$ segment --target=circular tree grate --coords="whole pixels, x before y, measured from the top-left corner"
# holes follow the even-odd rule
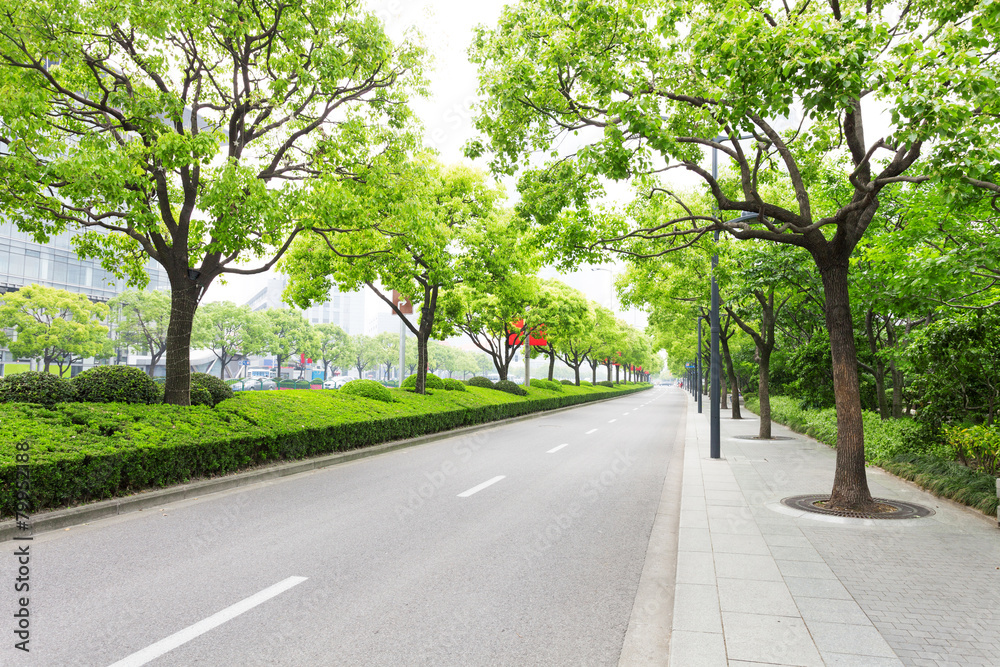
[[[734,439],[741,440],[764,441],[792,440],[795,438],[784,436],[773,436],[770,438],[762,438],[758,436],[754,435],[742,435],[740,436],[730,436]]]
[[[935,513],[932,509],[909,502],[879,498],[873,499],[881,505],[888,506],[893,511],[871,512],[861,512],[826,508],[821,505],[830,498],[829,494],[824,495],[820,494],[789,497],[781,500],[782,504],[795,509],[830,516],[865,519],[907,519],[927,517]]]

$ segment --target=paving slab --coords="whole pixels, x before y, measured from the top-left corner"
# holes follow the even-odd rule
[[[747,667],[754,665],[893,667],[1000,665],[1000,533],[993,518],[932,495],[875,467],[867,471],[873,495],[914,502],[934,509],[933,516],[907,520],[861,520],[819,516],[780,505],[781,498],[831,490],[836,454],[830,447],[772,423],[773,434],[786,439],[763,442],[736,437],[756,434],[756,415],[744,420],[721,419],[722,460],[710,459],[708,413],[698,414],[693,400],[689,404],[681,497],[682,526],[678,538],[677,583],[669,664],[681,667],[708,665]]]

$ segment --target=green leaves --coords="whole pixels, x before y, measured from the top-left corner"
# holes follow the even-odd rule
[[[69,370],[69,361],[99,355],[110,345],[107,326],[102,322],[108,318],[109,309],[106,304],[90,302],[85,295],[37,285],[29,285],[17,291],[4,294],[0,303],[0,340],[15,358],[42,358],[47,372],[51,362],[58,363],[62,371]],[[14,336],[5,335],[4,329],[13,330]]]

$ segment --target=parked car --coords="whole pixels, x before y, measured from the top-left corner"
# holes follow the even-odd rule
[[[268,390],[276,390],[277,386],[276,382],[270,379],[260,378],[254,379],[246,379],[233,383],[230,387],[234,392],[239,391]]]
[[[339,389],[345,384],[351,381],[352,378],[344,376],[337,376],[324,381],[323,386],[324,389]]]

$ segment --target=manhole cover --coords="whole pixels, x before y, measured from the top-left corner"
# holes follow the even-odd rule
[[[730,436],[734,439],[741,440],[766,441],[792,440],[795,438],[784,436],[773,436],[770,438],[762,438],[758,436],[752,435],[743,435],[741,436]]]
[[[935,513],[932,509],[913,503],[903,501],[880,498],[874,498],[875,502],[892,507],[896,511],[876,512],[860,512],[832,509],[828,509],[818,504],[826,501],[830,498],[829,494],[819,494],[788,497],[780,501],[784,505],[796,509],[829,516],[866,519],[907,519],[927,517]]]

